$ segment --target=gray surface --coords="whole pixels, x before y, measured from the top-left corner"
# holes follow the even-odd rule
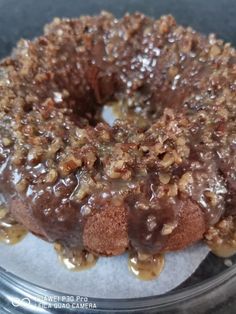
[[[54,16],[63,16],[74,17],[83,14],[94,14],[98,13],[102,10],[107,10],[115,13],[118,17],[129,11],[139,11],[154,17],[159,17],[160,15],[170,13],[174,15],[179,23],[192,26],[198,30],[207,33],[214,32],[227,41],[230,41],[236,45],[236,25],[235,21],[236,11],[236,0],[38,0],[0,0],[0,57],[9,53],[10,49],[20,37],[31,38],[41,33],[43,25],[51,20]]]

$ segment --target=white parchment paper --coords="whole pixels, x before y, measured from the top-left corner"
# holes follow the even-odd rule
[[[49,289],[66,293],[66,295],[81,295],[89,297],[106,298],[131,298],[148,296],[162,294],[176,287],[190,276],[196,269],[209,252],[208,248],[202,244],[198,244],[180,252],[166,254],[164,269],[159,278],[151,281],[142,281],[136,278],[128,269],[128,260],[126,255],[116,257],[104,258],[99,259],[96,266],[88,270],[79,272],[72,272],[66,269],[59,261],[52,245],[37,238],[32,235],[28,235],[24,240],[13,246],[0,244],[0,266],[12,273],[20,277],[33,283]]]

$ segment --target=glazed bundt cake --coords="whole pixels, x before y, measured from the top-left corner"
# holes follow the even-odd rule
[[[173,17],[167,15],[156,21],[141,14],[125,15],[120,21],[107,12],[95,17],[88,16],[77,19],[57,19],[45,27],[45,34],[32,41],[21,40],[10,57],[3,60],[0,65],[0,119],[1,123],[0,156],[0,188],[11,214],[30,231],[48,241],[61,243],[65,247],[85,249],[99,255],[118,255],[131,248],[141,253],[150,254],[181,249],[203,238],[208,229],[227,217],[235,215],[236,201],[236,153],[236,53],[234,48],[211,35],[206,37],[191,29],[177,25]],[[102,118],[103,107],[114,103],[119,105],[120,116],[111,127]]]

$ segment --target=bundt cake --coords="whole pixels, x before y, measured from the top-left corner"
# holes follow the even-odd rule
[[[206,37],[189,28],[178,26],[172,16],[163,16],[157,21],[138,13],[124,16],[120,21],[107,12],[95,17],[85,16],[78,19],[56,19],[45,27],[45,34],[32,41],[21,40],[10,56],[0,62],[0,169],[0,189],[11,214],[32,233],[50,242],[57,242],[66,247],[84,249],[98,255],[119,255],[129,249],[145,254],[151,254],[182,249],[203,238],[208,229],[226,217],[234,217],[236,206],[236,129],[235,125],[236,109],[236,52],[229,44],[217,39],[212,35]],[[102,117],[103,108],[114,103],[119,105],[120,116],[111,127]]]

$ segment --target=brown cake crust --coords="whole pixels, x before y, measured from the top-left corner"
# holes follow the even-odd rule
[[[206,37],[189,28],[180,27],[171,16],[165,16],[155,21],[141,14],[126,15],[119,21],[106,12],[99,16],[76,19],[55,19],[52,24],[46,26],[44,35],[32,41],[21,40],[11,56],[0,63],[0,134],[0,188],[13,215],[30,231],[51,242],[58,241],[68,247],[78,247],[102,255],[118,255],[131,247],[141,252],[153,254],[157,252],[181,249],[201,239],[205,231],[223,217],[234,214],[235,204],[236,133],[235,126],[236,100],[236,53],[232,47],[211,35]],[[101,107],[108,102],[120,103],[120,119],[111,127],[101,119]]]
[[[201,240],[206,230],[206,223],[201,209],[198,205],[193,203],[188,199],[185,204],[185,207],[181,213],[178,225],[170,234],[165,244],[164,251],[173,251],[180,250],[184,247],[186,247],[191,244],[199,240]]]
[[[129,241],[127,229],[127,213],[124,207],[119,206],[113,207],[114,206],[109,206],[101,212],[89,217],[87,221],[84,229],[83,238],[84,245],[87,250],[92,252],[96,254],[108,255],[119,255],[123,253],[128,249],[129,245]]]

